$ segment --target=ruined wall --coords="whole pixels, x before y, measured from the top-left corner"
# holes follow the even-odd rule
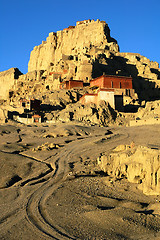
[[[0,109],[0,124],[5,123],[6,117],[3,109]]]
[[[77,73],[76,71],[75,79],[80,79],[81,81],[81,79],[85,81],[85,82],[89,82],[90,79],[92,79],[92,69],[93,67],[91,63],[85,62],[87,63],[83,62],[83,63],[80,62],[77,66]]]
[[[0,99],[2,99],[7,100],[9,97],[9,91],[13,89],[12,88],[16,85],[16,81],[18,78],[22,73],[16,68],[12,68],[6,71],[0,72]]]
[[[160,119],[158,118],[148,118],[150,119],[145,119],[139,120],[141,119],[137,120],[131,120],[129,124],[129,126],[136,126],[151,125],[160,124]]]

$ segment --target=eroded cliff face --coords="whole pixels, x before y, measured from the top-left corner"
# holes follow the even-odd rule
[[[121,53],[119,52],[115,54],[117,59],[119,58],[119,61],[123,62],[123,65],[127,72],[132,76],[133,80],[133,86],[136,91],[137,92],[140,99],[145,100],[152,100],[154,95],[155,99],[159,99],[160,87],[160,70],[158,62],[150,61],[148,58],[137,53]]]
[[[111,153],[105,154],[101,156],[97,159],[98,164],[103,171],[109,175],[117,179],[123,178],[127,178],[129,182],[137,183],[139,187],[145,194],[152,195],[160,194],[160,150],[152,149],[142,146],[135,147],[133,142],[131,145],[121,145],[115,148]]]
[[[11,69],[0,73],[0,85],[2,86],[2,90],[0,94],[0,99],[7,99],[14,103],[21,98],[39,98],[44,100],[52,97],[53,92],[59,91],[59,87],[62,82],[69,79],[80,80],[87,82],[92,79],[100,76],[104,73],[107,75],[111,75],[132,76],[133,80],[133,87],[135,90],[135,96],[125,100],[129,104],[134,105],[136,100],[138,105],[143,101],[150,101],[159,99],[160,93],[160,73],[159,64],[148,59],[139,54],[131,53],[123,53],[119,52],[119,47],[115,39],[110,36],[110,30],[106,22],[98,20],[86,20],[88,21],[77,22],[75,26],[71,26],[61,31],[54,33],[50,33],[46,40],[40,45],[35,47],[31,54],[28,66],[28,73],[15,78],[14,74]],[[9,91],[13,91],[12,98],[9,98]]]
[[[50,33],[46,40],[40,45],[35,47],[31,53],[28,69],[29,72],[43,70],[47,71],[48,76],[52,73],[52,80],[59,78],[62,81],[70,79],[79,80],[83,80],[84,82],[88,82],[93,78],[100,76],[104,73],[110,75],[132,76],[133,80],[133,86],[140,100],[151,100],[159,98],[159,94],[160,84],[159,85],[160,74],[159,63],[151,61],[145,57],[134,53],[123,53],[119,52],[119,47],[116,40],[110,36],[110,30],[106,22],[98,20],[97,21],[91,20],[86,20],[88,21],[77,22],[75,26],[71,26],[61,31],[54,33]]]
[[[48,70],[51,72],[56,72],[61,74],[63,78],[72,78],[77,79],[88,80],[92,78],[92,72],[93,64],[100,54],[104,54],[104,57],[109,57],[111,53],[119,52],[119,47],[115,39],[111,38],[110,34],[110,30],[106,22],[97,20],[97,21],[91,20],[93,21],[87,20],[89,21],[77,22],[77,26],[73,26],[58,32],[54,33],[50,33],[45,42],[44,40],[41,45],[35,47],[31,53],[30,60],[28,66],[28,71],[39,70]]]
[[[0,99],[4,99],[5,100],[9,98],[9,90],[13,89],[14,86],[16,86],[16,82],[19,76],[23,74],[16,68],[12,68],[6,71],[0,72]]]

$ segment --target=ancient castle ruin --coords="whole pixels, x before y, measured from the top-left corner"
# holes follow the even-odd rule
[[[69,103],[73,103],[78,101],[82,98],[81,102],[84,104],[91,102],[97,104],[101,99],[109,102],[112,107],[122,112],[124,106],[140,106],[142,101],[159,99],[160,93],[160,70],[157,62],[153,62],[139,54],[131,53],[120,53],[117,41],[111,37],[109,27],[105,21],[95,20],[85,20],[83,21],[78,21],[75,26],[70,26],[60,31],[50,33],[46,40],[40,45],[35,47],[31,53],[28,65],[28,74],[23,74],[17,69],[10,69],[0,73],[0,80],[1,88],[0,97],[1,101],[7,101],[8,104],[16,106],[23,99],[37,99],[45,105],[64,107]]]

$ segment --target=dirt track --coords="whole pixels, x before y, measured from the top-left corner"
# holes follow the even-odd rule
[[[0,221],[0,239],[160,239],[158,232],[160,228],[160,220],[159,216],[148,210],[150,205],[160,200],[159,196],[146,196],[133,185],[124,180],[116,182],[112,182],[108,177],[99,172],[96,166],[96,160],[100,153],[108,151],[120,144],[128,144],[133,141],[138,145],[160,148],[159,134],[160,130],[160,126],[150,126],[126,128],[122,127],[113,128],[89,127],[78,125],[62,125],[49,127],[45,126],[37,127],[36,126],[28,127],[21,125],[6,125],[0,127],[1,139],[0,151],[1,157]],[[52,142],[56,147],[40,148],[36,150],[38,146],[50,146]]]

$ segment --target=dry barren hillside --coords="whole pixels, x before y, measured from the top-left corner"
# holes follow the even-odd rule
[[[112,239],[118,240],[121,239],[159,239],[160,220],[159,173],[159,153],[160,149],[159,136],[159,127],[147,126],[125,128],[125,127],[110,128],[98,127],[94,126],[90,127],[78,124],[65,124],[33,126],[28,126],[10,123],[0,126],[0,160],[1,164],[0,175],[0,238],[5,240],[20,239]]]

